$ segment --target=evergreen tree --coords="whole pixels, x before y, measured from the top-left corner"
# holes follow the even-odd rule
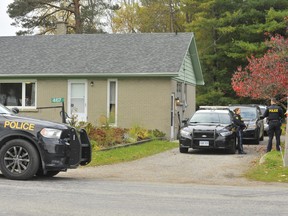
[[[260,56],[265,52],[266,48],[263,42],[265,38],[265,32],[269,32],[278,33],[284,35],[286,31],[287,24],[284,19],[287,14],[288,5],[288,1],[284,0],[232,0],[183,0],[183,11],[186,11],[186,17],[190,18],[186,20],[186,30],[195,32],[200,57],[206,85],[203,87],[198,87],[198,97],[201,103],[210,104],[214,103],[209,98],[212,92],[217,99],[217,104],[234,103],[235,94],[231,87],[231,77],[238,65],[244,65],[248,63],[246,57],[251,55]]]

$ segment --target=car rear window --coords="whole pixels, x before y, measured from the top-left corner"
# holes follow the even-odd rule
[[[256,108],[251,107],[253,108],[247,107],[248,108],[244,107],[240,107],[241,113],[241,115],[242,119],[253,120],[257,118]]]
[[[229,115],[230,114],[224,113],[195,113],[192,118],[191,117],[190,123],[212,123],[229,124],[231,123],[231,119]]]

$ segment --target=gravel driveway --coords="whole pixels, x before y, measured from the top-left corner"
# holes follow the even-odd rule
[[[258,185],[260,182],[250,181],[243,177],[243,174],[255,160],[265,153],[267,138],[265,136],[265,140],[258,145],[244,145],[244,149],[247,153],[247,155],[232,154],[227,154],[221,151],[209,151],[191,150],[186,154],[180,154],[178,148],[135,161],[110,165],[96,167],[82,168],[74,170],[70,170],[66,173],[62,173],[57,176],[76,178],[101,180],[105,179],[110,180],[131,181],[154,182],[177,183],[195,183],[206,184],[229,185]]]

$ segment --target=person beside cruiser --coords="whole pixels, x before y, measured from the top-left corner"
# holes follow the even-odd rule
[[[280,143],[281,127],[281,123],[283,116],[284,118],[284,113],[281,107],[277,105],[277,100],[274,98],[272,98],[271,101],[271,106],[268,107],[264,113],[263,118],[267,117],[269,127],[268,132],[269,139],[266,152],[270,152],[272,148],[272,141],[275,133],[276,141],[276,150],[279,151],[280,151]]]
[[[7,96],[4,102],[4,105],[7,106],[21,106],[21,102],[20,102],[19,98],[16,97],[16,94],[14,89],[9,89]]]
[[[236,126],[237,127],[236,132],[238,140],[238,153],[241,154],[246,154],[246,152],[244,152],[243,147],[243,131],[246,127],[245,123],[242,120],[242,118],[240,114],[241,112],[240,108],[235,108],[234,111],[234,123]]]

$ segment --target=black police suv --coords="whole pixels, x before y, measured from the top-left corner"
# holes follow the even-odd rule
[[[260,140],[261,142],[264,138],[264,122],[262,118],[261,117],[261,110],[259,106],[254,104],[248,105],[240,104],[238,105],[229,105],[229,109],[232,111],[236,108],[240,108],[241,112],[240,114],[243,120],[247,127],[244,129],[243,134],[243,141],[250,141],[258,145]]]
[[[18,111],[13,112],[4,106],[0,104],[0,169],[3,175],[9,179],[22,180],[31,179],[34,175],[51,177],[56,175],[61,171],[65,171],[69,168],[75,168],[80,165],[87,165],[91,160],[91,145],[89,139],[85,130],[76,131],[75,129],[67,125],[63,124],[46,121],[23,117],[14,114]]]
[[[207,109],[196,111],[192,117],[187,123],[187,125],[180,130],[179,149],[181,153],[188,153],[189,148],[198,149],[225,149],[234,154],[236,151],[236,138],[235,127],[233,123],[233,113],[228,109]]]

